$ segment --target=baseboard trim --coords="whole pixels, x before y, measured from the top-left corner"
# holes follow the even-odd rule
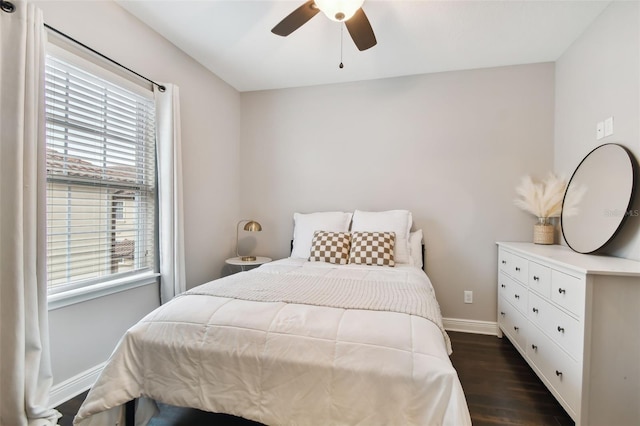
[[[52,387],[50,392],[49,403],[50,408],[54,408],[87,390],[94,384],[107,362],[104,362],[64,381],[53,386]]]
[[[493,335],[498,336],[499,334],[498,326],[497,322],[483,321],[452,318],[443,318],[443,323],[445,330],[478,334]]]

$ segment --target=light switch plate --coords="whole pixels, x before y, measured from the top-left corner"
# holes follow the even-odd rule
[[[609,136],[613,134],[613,117],[608,117],[604,122],[604,135],[605,137]]]
[[[596,134],[596,139],[599,140],[603,138],[604,136],[604,121],[603,123],[602,121],[597,123]]]

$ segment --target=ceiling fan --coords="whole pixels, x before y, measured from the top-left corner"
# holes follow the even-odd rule
[[[309,0],[295,10],[287,16],[271,30],[275,34],[282,36],[287,36],[296,30],[312,18],[321,11],[330,19],[337,22],[344,22],[351,37],[359,50],[363,51],[376,45],[377,41],[369,21],[361,6],[365,0]]]

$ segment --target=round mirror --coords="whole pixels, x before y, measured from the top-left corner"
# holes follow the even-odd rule
[[[578,253],[592,253],[600,249],[610,242],[620,229],[628,215],[634,195],[636,175],[636,163],[631,153],[625,148],[617,144],[605,144],[594,149],[583,159],[574,172],[568,184],[563,201],[561,216],[561,224],[563,236],[569,247]]]

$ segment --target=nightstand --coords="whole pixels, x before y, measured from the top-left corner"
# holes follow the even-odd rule
[[[245,267],[256,267],[261,265],[272,261],[272,259],[268,257],[264,257],[258,256],[256,260],[250,261],[243,261],[240,257],[236,257],[230,258],[225,260],[225,263],[230,265],[237,266],[241,266],[241,271],[246,271]],[[253,268],[248,268],[251,269]]]

